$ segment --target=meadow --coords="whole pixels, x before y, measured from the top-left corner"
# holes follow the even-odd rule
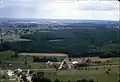
[[[72,82],[76,82],[76,80],[83,79],[83,78],[86,79],[92,79],[96,80],[100,82],[118,82],[119,78],[119,70],[120,70],[118,66],[119,66],[119,58],[111,58],[111,62],[110,60],[108,64],[108,62],[104,62],[100,64],[94,66],[84,67],[77,69],[60,70],[58,70],[56,75],[44,75],[48,78],[52,80],[52,82],[54,82],[55,79],[59,79],[64,82],[68,82],[70,80]],[[1,62],[0,65],[0,69],[15,69],[19,68],[24,69],[29,69],[29,66],[28,68],[29,63],[32,67],[32,69],[41,69],[42,66],[43,68],[44,63],[36,63],[32,62],[32,58],[28,57],[27,59],[28,63],[28,65],[27,65],[24,64],[25,57],[22,56],[18,58],[11,59],[12,53],[11,51],[3,51],[5,52],[0,52],[0,58]],[[111,70],[109,74],[107,74],[105,72],[106,70],[110,68]],[[14,82],[16,81],[12,81],[5,80],[3,81],[1,82]],[[7,66],[7,64],[12,64],[12,66]]]

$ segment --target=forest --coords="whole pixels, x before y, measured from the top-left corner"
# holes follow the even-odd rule
[[[119,50],[120,48],[120,39],[119,32],[120,34],[120,29],[111,28],[111,29],[96,28],[96,29],[77,28],[73,29],[75,28],[71,29],[63,30],[55,30],[43,31],[45,32],[38,31],[33,34],[22,35],[21,38],[26,39],[28,39],[32,41],[27,41],[7,42],[1,45],[8,47],[6,48],[13,51],[15,51],[16,53],[27,52],[32,52],[49,53],[65,53],[72,57],[81,57],[92,56],[109,57],[118,57],[120,52]]]

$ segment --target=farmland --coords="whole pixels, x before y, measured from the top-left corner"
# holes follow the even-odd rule
[[[57,74],[59,75],[55,77],[50,77],[54,79],[56,78],[61,79],[65,82],[68,82],[66,81],[71,80],[72,82],[76,82],[75,81],[83,78],[88,79],[93,79],[97,80],[101,82],[118,82],[119,78],[117,72],[118,74],[118,70],[117,67],[112,67],[112,70],[111,75],[104,74],[106,73],[104,71],[106,70],[103,68],[99,68],[99,70],[94,70],[96,69],[92,70],[71,70],[65,71],[67,70],[63,71],[61,71]]]
[[[19,68],[25,71],[28,70],[36,72],[43,71],[44,71],[46,77],[53,81],[54,82],[55,79],[58,79],[64,82],[68,82],[69,80],[73,82],[75,82],[80,79],[92,79],[99,82],[118,82],[119,78],[119,61],[120,61],[119,57],[120,50],[119,52],[120,46],[120,40],[119,33],[120,29],[112,28],[109,29],[105,28],[87,28],[83,29],[83,28],[62,29],[58,30],[59,29],[41,29],[43,30],[39,29],[34,28],[34,30],[31,26],[32,29],[26,28],[27,29],[21,28],[23,29],[15,28],[17,29],[12,28],[12,30],[6,30],[2,32],[1,31],[0,42],[0,69],[3,70],[15,70]],[[63,58],[59,58],[64,55],[69,57]],[[1,79],[5,82],[9,79]],[[61,66],[60,71],[58,68]],[[75,62],[77,62],[77,64],[72,63]],[[65,61],[63,60],[66,59]]]
[[[119,58],[109,58],[109,62],[105,61],[107,62],[103,62],[99,64],[97,64],[93,66],[86,67],[82,67],[78,69],[74,69],[62,70],[57,71],[57,75],[46,75],[46,77],[51,79],[54,82],[55,79],[59,79],[64,81],[62,82],[68,82],[66,81],[71,80],[72,82],[76,82],[75,81],[83,78],[88,79],[92,79],[97,80],[101,82],[118,82],[119,78],[119,71],[118,73],[119,69],[118,67],[119,63]],[[24,63],[25,57],[21,56],[19,58],[15,58],[11,59],[12,54],[13,55],[11,51],[7,51],[3,52],[0,52],[0,58],[2,61],[1,65],[0,63],[0,68],[7,69],[15,69],[19,68],[24,69],[29,69],[29,67],[28,66],[30,63],[32,67],[32,70],[37,70],[35,71],[39,70],[38,71],[41,69],[44,69],[42,68],[44,65],[44,63],[37,62],[39,63],[32,62],[32,58],[30,57],[27,58],[28,63],[28,65],[25,65]],[[110,74],[106,74],[105,72],[109,67],[111,70]],[[73,60],[77,60],[77,61],[81,59],[82,58],[70,58]],[[12,64],[12,66],[7,66],[7,62],[8,64]],[[95,57],[92,58],[95,59]],[[12,81],[7,81],[10,82]],[[51,70],[50,72],[52,72]],[[6,80],[5,82],[7,82]],[[97,68],[99,69],[96,69]]]

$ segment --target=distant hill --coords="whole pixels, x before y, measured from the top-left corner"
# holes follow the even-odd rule
[[[24,28],[28,27],[26,28],[35,27],[44,27],[42,28],[47,27],[59,27],[57,28],[61,27],[65,27],[76,28],[119,28],[120,24],[120,22],[118,21],[101,20],[66,20],[68,19],[64,20],[48,19],[1,19],[0,22],[0,27],[4,27],[8,28],[6,27],[10,28],[8,27],[20,28]]]

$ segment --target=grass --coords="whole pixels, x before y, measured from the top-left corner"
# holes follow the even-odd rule
[[[48,76],[45,76],[51,79],[52,81],[53,82],[54,82],[55,79],[59,79],[63,81],[64,82],[66,82],[70,80],[72,82],[77,82],[75,81],[83,78],[88,79],[92,79],[96,80],[100,82],[118,82],[119,79],[118,74],[118,68],[116,67],[112,67],[112,70],[110,74],[106,74],[105,71],[107,69],[101,68],[97,70],[64,70],[58,71],[57,75],[51,76],[52,75]],[[8,80],[4,81],[5,82],[15,82],[13,81],[6,81]]]
[[[0,39],[4,39],[2,40],[6,42],[10,42],[23,41],[30,41],[32,40],[24,39],[20,38],[20,35],[16,34],[11,34],[13,35],[5,35],[1,37],[0,35]]]
[[[97,70],[71,70],[59,71],[58,75],[56,76],[49,76],[51,77],[47,76],[50,78],[52,78],[52,80],[53,80],[57,79],[55,78],[63,80],[64,82],[68,82],[66,81],[71,80],[72,82],[76,82],[75,81],[83,78],[88,79],[92,79],[97,80],[101,82],[118,82],[119,79],[118,74],[118,72],[117,74],[118,70],[117,67],[113,67],[111,72],[110,75],[109,75],[105,73],[105,69],[103,68],[101,68]],[[117,70],[115,70],[116,68]]]
[[[118,70],[119,72],[118,66],[110,66],[108,68],[98,67],[97,65],[96,67],[100,68],[97,70],[93,69],[92,71],[92,69],[88,70],[85,70],[85,67],[84,70],[61,70],[57,72],[57,75],[47,75],[46,77],[50,78],[53,82],[54,82],[55,79],[59,79],[64,81],[62,82],[68,82],[66,81],[71,80],[73,82],[77,82],[75,81],[83,78],[88,79],[92,79],[97,80],[101,82],[118,82],[119,79],[118,74]],[[10,57],[12,56],[12,52],[10,51],[6,51],[4,52],[0,52],[0,61],[1,59],[4,64],[2,65],[3,64],[0,64],[0,68],[4,68],[3,69],[7,68],[11,69],[22,68],[28,68],[28,65],[26,66],[24,63],[24,57],[20,57],[19,59],[17,58],[11,60]],[[36,69],[36,68],[40,69],[38,68],[43,67],[43,63],[33,63],[31,58],[27,58],[28,62],[28,64],[29,64],[33,67],[32,68]],[[117,58],[114,58],[110,60],[109,63],[111,65],[111,64],[114,65],[118,65],[119,63],[119,58],[115,59]],[[108,70],[106,69],[110,68],[112,69],[110,74],[109,75],[105,73],[105,70]],[[9,66],[3,67],[6,65],[4,65],[6,63],[11,63],[12,65],[12,67],[7,67]],[[108,62],[104,62],[100,65],[104,65],[108,64]],[[5,80],[5,81],[2,82],[13,82],[15,81],[10,81]]]

